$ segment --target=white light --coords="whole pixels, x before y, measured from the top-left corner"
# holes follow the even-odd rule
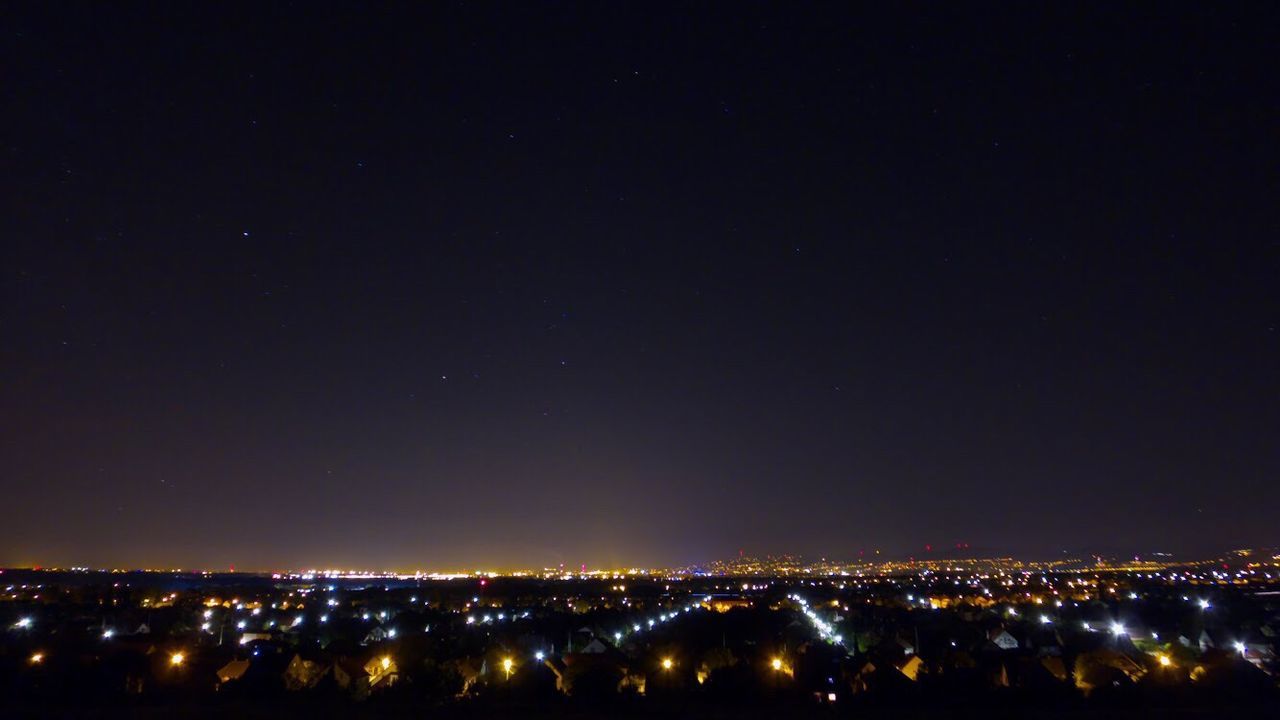
[[[1052,620],[1049,616],[1045,615],[1040,615],[1040,623],[1046,625],[1051,624]]]
[[[1118,622],[1112,624],[1111,629],[1112,634],[1118,636],[1122,636],[1128,633],[1124,625]]]
[[[205,610],[203,614],[203,618],[207,620],[211,618],[212,614],[212,610]]]
[[[292,622],[292,626],[296,627],[302,623],[305,618],[301,615],[297,615]]]
[[[1082,629],[1088,632],[1092,632],[1094,630],[1088,622],[1082,622]]]
[[[25,629],[31,627],[33,620],[29,617],[22,617],[15,623],[15,627],[22,629]]]
[[[541,651],[537,651],[535,654],[535,659],[540,662],[544,660],[545,654]]]
[[[614,634],[615,642],[616,642],[620,641],[622,637],[622,633],[620,632],[615,632]]]
[[[1244,642],[1238,641],[1233,644],[1236,650],[1243,655],[1246,653],[1246,646]]]
[[[262,608],[254,608],[251,612],[252,615],[256,616],[260,615],[261,609]]]
[[[388,630],[388,637],[393,638],[395,637],[397,633],[396,629],[393,628]]]
[[[319,622],[321,623],[325,623],[328,621],[328,617],[330,617],[326,614],[322,614],[319,618]]]
[[[1203,598],[1198,601],[1199,605],[1202,610],[1206,610],[1210,608],[1211,604],[1209,600]]]
[[[245,629],[246,625],[246,621],[242,620],[237,622],[236,627],[241,630]]]
[[[466,620],[466,624],[470,625],[475,623],[475,617],[473,616],[467,616]]]
[[[639,624],[635,624],[634,626],[633,624],[633,630],[634,632],[638,632],[641,630],[641,626]]]
[[[206,622],[201,624],[200,629],[203,631],[209,631],[210,627],[210,623]]]
[[[110,639],[114,634],[114,630],[110,628],[106,628],[108,629],[103,630],[102,635],[103,639]]]

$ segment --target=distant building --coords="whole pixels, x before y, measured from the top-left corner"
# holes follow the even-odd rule
[[[1015,650],[1019,648],[1020,644],[1018,640],[1004,628],[997,628],[990,633],[990,641],[997,647],[1002,650]]]
[[[241,679],[250,668],[250,662],[247,660],[233,660],[222,667],[217,672],[217,677],[220,684],[224,684],[230,682]]]

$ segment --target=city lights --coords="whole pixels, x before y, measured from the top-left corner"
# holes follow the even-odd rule
[[[170,655],[170,665],[174,666],[178,666],[182,665],[185,661],[185,657],[184,653],[180,652],[176,652]]]

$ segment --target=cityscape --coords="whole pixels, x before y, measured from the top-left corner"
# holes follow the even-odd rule
[[[317,0],[312,2],[20,0],[4,4],[0,69],[0,720],[521,719],[1197,720],[1280,717],[1280,43],[1280,2],[880,3],[695,0]]]
[[[1026,712],[1239,711],[1272,707],[1280,696],[1280,548],[1259,548],[1203,559],[1053,561],[971,558],[843,564],[790,557],[738,558],[697,568],[404,574],[363,571],[313,571],[270,574],[165,570],[7,569],[0,573],[1,672],[4,694],[19,714],[37,708],[75,715],[112,707],[123,713],[270,713],[408,716],[429,707],[434,714],[641,715],[646,713],[823,716],[883,710],[985,714],[1004,707]]]

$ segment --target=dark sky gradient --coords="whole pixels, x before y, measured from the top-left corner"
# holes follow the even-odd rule
[[[805,4],[181,3],[8,4],[0,47],[3,159],[0,325],[0,564],[425,567],[685,563],[746,551],[854,557],[862,547],[904,554],[957,542],[1031,555],[1081,549],[1204,551],[1277,542],[1275,509],[1280,506],[1280,4],[928,4],[872,10]]]

